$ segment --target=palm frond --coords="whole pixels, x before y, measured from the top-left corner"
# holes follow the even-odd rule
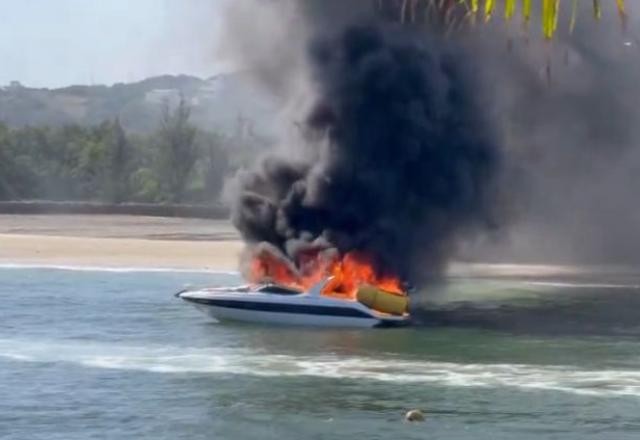
[[[493,14],[493,12],[495,8],[495,0],[485,0],[484,10],[485,16],[485,21],[489,21],[491,18]]]
[[[569,33],[573,33],[576,23],[577,10],[578,4],[578,0],[572,0],[572,10],[571,15]]]
[[[542,9],[542,24],[543,34],[546,39],[551,39],[555,33],[557,26],[559,10],[559,0],[543,0]]]
[[[531,17],[532,5],[532,1],[530,0],[522,0],[522,15],[525,25],[528,25],[529,22]]]
[[[602,16],[602,11],[600,3],[600,0],[593,0],[593,9],[594,17],[596,20],[600,20]]]
[[[446,24],[458,23],[469,20],[473,23],[481,9],[485,22],[492,18],[500,1],[504,7],[504,19],[510,22],[516,15],[518,0],[483,0],[482,7],[480,0],[377,0],[380,9],[391,10],[394,16],[398,17],[400,22],[405,23],[421,20],[420,15],[417,11],[427,12],[426,16],[433,17],[439,17],[440,23],[444,23],[446,32],[452,30],[447,28]],[[540,17],[542,34],[545,39],[552,39],[557,32],[560,12],[560,0],[537,0],[540,7]],[[525,27],[531,22],[534,4],[534,0],[522,0],[520,13]],[[628,18],[626,8],[625,0],[615,0],[615,6],[624,27]],[[569,24],[569,33],[576,28],[578,0],[572,0],[571,13]],[[593,15],[596,20],[601,20],[603,13],[603,4],[606,4],[601,0],[592,0]],[[608,4],[613,4],[614,0],[607,0]]]
[[[505,0],[505,9],[504,7],[505,13],[505,20],[509,20],[514,16],[515,12],[516,4],[516,0]]]

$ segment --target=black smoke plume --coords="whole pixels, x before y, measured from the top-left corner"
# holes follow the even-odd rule
[[[300,251],[332,249],[341,253],[359,251],[369,256],[380,273],[393,273],[413,285],[440,274],[453,254],[460,239],[485,228],[495,226],[497,201],[496,179],[501,166],[501,155],[497,140],[480,106],[469,57],[453,42],[427,32],[356,14],[343,25],[323,27],[316,22],[308,26],[303,44],[290,43],[299,49],[301,82],[290,78],[278,78],[278,94],[289,80],[292,84],[289,98],[303,98],[303,110],[295,116],[296,135],[283,140],[284,147],[262,159],[256,167],[239,175],[232,219],[250,247],[266,242],[275,247],[296,264]],[[324,9],[317,3],[300,14],[308,20],[312,10]],[[289,66],[282,67],[285,74]]]

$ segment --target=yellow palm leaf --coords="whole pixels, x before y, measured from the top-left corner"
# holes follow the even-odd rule
[[[542,26],[543,34],[546,39],[552,39],[555,32],[557,28],[558,17],[559,11],[559,0],[543,0],[542,19]]]
[[[485,14],[485,21],[489,21],[493,13],[495,6],[495,0],[485,0],[484,10]]]
[[[626,26],[627,16],[625,6],[625,1],[623,0],[616,0],[617,2],[617,6],[620,18],[621,19],[623,28]]]
[[[510,19],[512,18],[515,12],[516,2],[516,0],[505,0],[505,19],[509,20]]]
[[[570,23],[570,27],[569,32],[573,34],[574,29],[575,29],[577,12],[578,0],[573,0],[572,5],[572,9]]]
[[[602,12],[600,2],[599,0],[593,0],[593,4],[594,16],[596,20],[600,20],[602,15]]]
[[[560,0],[554,0],[552,3],[552,22],[551,24],[552,28],[552,32],[555,33],[557,29],[559,15],[560,5]]]
[[[532,5],[531,0],[522,0],[522,14],[524,22],[527,23],[530,21]]]
[[[395,9],[399,21],[404,23],[418,21],[417,12],[421,10],[423,5],[430,11],[440,13],[446,18],[450,16],[452,11],[461,9],[453,9],[458,7],[466,10],[466,15],[470,23],[474,23],[479,13],[483,13],[485,21],[490,21],[496,9],[497,0],[443,0],[377,0],[380,8],[387,2]],[[552,39],[557,31],[560,11],[560,0],[524,0],[520,1],[521,9],[521,14],[524,24],[528,25],[532,19],[533,3],[541,5],[541,17],[542,33],[545,39]],[[518,0],[504,0],[504,16],[506,20],[511,20],[516,14]],[[575,30],[578,12],[579,0],[572,0],[569,27],[570,34]],[[624,28],[628,19],[625,0],[615,0],[616,7]],[[600,20],[602,16],[602,0],[592,0],[593,13],[596,20]],[[582,0],[583,4],[588,0]]]
[[[550,23],[551,23],[550,17],[552,12],[551,7],[551,0],[542,0],[542,26],[543,34],[545,38],[551,38],[552,34]]]

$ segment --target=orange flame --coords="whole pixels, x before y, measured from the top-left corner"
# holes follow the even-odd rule
[[[292,262],[265,249],[253,255],[247,276],[252,283],[272,282],[302,290],[306,290],[327,277],[334,277],[324,288],[323,294],[332,295],[355,299],[358,288],[362,285],[371,285],[388,292],[405,295],[400,278],[390,275],[381,275],[377,273],[370,259],[366,255],[356,252],[350,252],[341,257],[335,254],[324,254],[316,250],[302,253],[298,256],[297,266]]]

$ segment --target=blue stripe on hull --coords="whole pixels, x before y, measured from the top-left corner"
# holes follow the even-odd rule
[[[199,298],[184,298],[185,300],[200,304],[226,308],[241,309],[247,310],[280,313],[302,314],[332,316],[359,318],[376,319],[376,318],[356,309],[331,306],[319,306],[291,304],[280,304],[260,302],[215,299]]]

